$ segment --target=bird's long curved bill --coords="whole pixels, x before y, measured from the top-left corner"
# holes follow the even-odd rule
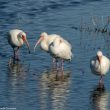
[[[30,47],[28,42],[26,38],[25,41],[25,42],[28,48],[29,52],[30,55]]]
[[[40,38],[36,43],[34,47],[34,51],[35,53],[35,49],[40,42],[41,42],[42,38],[41,36]]]
[[[101,56],[97,56],[97,58],[99,62],[100,64],[101,62]]]

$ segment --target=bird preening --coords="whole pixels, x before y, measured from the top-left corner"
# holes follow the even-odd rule
[[[90,67],[93,74],[101,76],[100,77],[99,84],[102,85],[103,85],[103,76],[107,74],[110,68],[110,61],[107,57],[103,55],[102,51],[98,51],[96,55],[96,57],[95,55],[92,59],[91,57],[90,63]]]
[[[13,49],[13,59],[15,60],[19,60],[18,53],[19,48],[22,47],[23,43],[25,42],[28,48],[30,54],[30,47],[28,41],[26,37],[26,33],[24,31],[17,29],[13,29],[8,32],[8,37],[7,35],[8,42],[11,46]]]

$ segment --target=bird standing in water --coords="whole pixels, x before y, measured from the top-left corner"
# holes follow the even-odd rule
[[[66,60],[71,60],[71,59],[73,55],[71,50],[72,48],[71,44],[67,41],[65,40],[60,36],[56,34],[51,34],[49,35],[45,32],[43,32],[40,36],[40,37],[36,44],[35,43],[34,52],[36,47],[39,43],[41,48],[41,49],[49,53],[51,53],[49,54],[53,57],[53,61],[55,62],[59,60],[57,59],[62,59],[61,68],[63,72],[63,61]],[[58,70],[58,66],[57,64],[57,68]],[[63,77],[63,74],[62,75]]]
[[[103,55],[102,51],[98,51],[96,56],[91,59],[90,62],[90,66],[92,73],[100,76],[99,84],[103,85],[103,76],[107,74],[105,73],[108,73],[110,66],[110,61],[107,57]]]
[[[7,38],[9,43],[13,49],[14,56],[14,60],[19,60],[18,55],[18,51],[19,49],[23,44],[25,42],[28,48],[30,54],[30,49],[29,44],[26,37],[26,33],[21,30],[17,29],[12,29],[14,30],[10,30],[8,33],[8,38]]]
[[[49,50],[51,55],[57,60],[59,60],[60,58],[61,62],[61,66],[60,69],[61,67],[62,79],[64,75],[63,74],[63,67],[64,61],[69,60],[71,60],[73,56],[72,51],[72,47],[70,43],[66,40],[61,37],[57,38],[55,38],[51,44],[49,46]]]
[[[42,32],[44,33],[41,33],[40,37],[36,43],[34,47],[34,52],[35,50],[35,49],[39,44],[40,46],[40,48],[46,52],[50,53],[49,52],[49,46],[53,41],[55,38],[59,38],[60,36],[56,34],[52,34],[48,35],[46,32]],[[53,58],[53,65],[55,62],[55,58]]]

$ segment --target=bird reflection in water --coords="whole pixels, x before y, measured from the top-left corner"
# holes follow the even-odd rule
[[[8,68],[7,87],[6,85],[7,89],[8,92],[6,92],[7,94],[6,93],[9,103],[14,105],[15,104],[16,106],[16,102],[20,103],[19,100],[22,100],[20,101],[24,100],[23,97],[24,99],[25,89],[26,84],[25,86],[26,75],[27,73],[26,69],[23,64],[22,65],[20,61],[17,61],[13,63],[13,59],[10,59],[9,62]]]
[[[92,92],[91,98],[93,109],[94,110],[109,110],[108,106],[109,102],[109,97],[110,99],[109,94],[106,90],[103,84],[103,88],[99,83],[99,86],[98,84]]]
[[[43,110],[51,109],[52,110],[64,110],[66,108],[67,110],[67,105],[66,100],[67,102],[68,98],[70,90],[70,78],[68,74],[70,74],[70,71],[65,71],[65,80],[61,81],[63,80],[60,80],[56,81],[53,77],[55,74],[51,71],[46,71],[48,72],[43,73],[40,81],[40,96],[39,94],[40,100],[40,105],[42,109]]]
[[[20,61],[17,61],[12,58],[10,58],[9,61],[8,65],[10,73],[14,73],[19,74],[19,73],[23,74],[24,71],[25,73],[25,68],[23,67],[23,63],[22,65]]]
[[[60,70],[59,72],[56,68],[52,68],[51,70],[47,71],[47,75],[46,73],[43,77],[46,75],[48,77],[45,77],[49,79],[48,80],[54,81],[58,82],[56,81],[63,81],[67,80],[70,76],[70,71],[65,71],[67,70],[64,71],[63,69],[63,74],[64,74],[63,79],[61,73],[60,75]]]

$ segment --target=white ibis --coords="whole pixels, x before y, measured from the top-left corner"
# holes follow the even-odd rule
[[[44,52],[49,52],[49,46],[53,41],[55,38],[59,38],[60,36],[56,34],[52,34],[48,35],[46,32],[42,32],[44,33],[41,33],[39,40],[37,41],[35,45],[34,50],[35,52],[35,49],[38,45],[39,44],[42,50],[46,51]],[[53,62],[54,64],[55,60],[53,57]]]
[[[42,32],[44,33],[41,33],[39,40],[37,41],[35,45],[34,50],[34,52],[36,47],[39,43],[40,44],[41,49],[47,52],[49,52],[49,46],[57,36],[58,38],[59,36],[55,34],[48,35],[46,32]]]
[[[63,61],[66,60],[71,60],[73,56],[72,51],[72,47],[70,43],[66,40],[65,40],[61,37],[56,37],[53,41],[49,46],[49,50],[51,55],[56,59],[61,59],[61,64],[62,74],[62,78],[63,76]]]
[[[71,50],[72,48],[70,43],[62,38],[62,37],[56,34],[51,34],[49,35],[45,32],[43,32],[40,36],[40,37],[36,44],[35,43],[34,52],[36,47],[39,43],[41,48],[42,49],[47,52],[49,52],[52,56],[53,58],[57,60],[58,58],[62,59],[62,71],[63,69],[63,60],[71,60],[72,56],[73,56]]]
[[[30,49],[29,44],[26,37],[26,33],[21,30],[17,29],[13,29],[9,31],[8,36],[8,41],[11,46],[13,49],[14,55],[14,59],[19,60],[18,57],[18,51],[19,49],[23,44],[25,42],[28,48],[30,54]]]
[[[40,37],[36,44],[35,43],[34,52],[36,47],[39,43],[41,48],[42,49],[47,52],[48,52],[52,55],[53,59],[53,62],[55,62],[57,58],[61,58],[62,60],[62,71],[63,69],[63,60],[70,60],[72,56],[71,48],[72,50],[72,48],[70,43],[65,40],[60,36],[56,34],[51,34],[49,35],[45,32],[43,32],[40,36]]]
[[[103,79],[102,79],[105,74],[106,76],[106,73],[108,73],[110,66],[110,61],[107,57],[103,55],[102,51],[98,51],[96,56],[93,57],[90,61],[90,66],[92,73],[100,76],[100,79],[99,84],[103,84]]]

